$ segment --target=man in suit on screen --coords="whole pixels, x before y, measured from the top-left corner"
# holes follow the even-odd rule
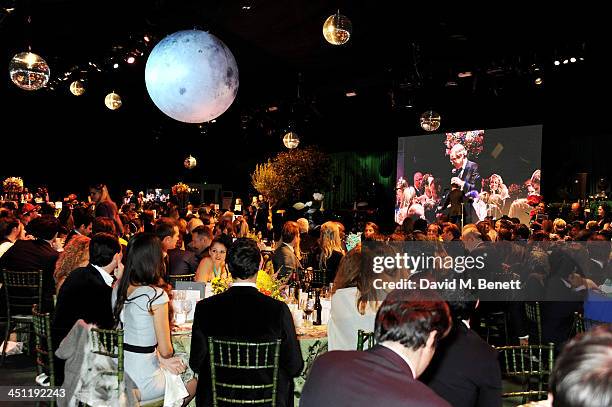
[[[461,190],[466,193],[472,190],[478,190],[481,185],[481,177],[479,173],[479,168],[477,164],[467,159],[467,151],[462,144],[456,144],[451,148],[449,156],[452,166],[453,164],[451,184],[455,181],[459,185]]]

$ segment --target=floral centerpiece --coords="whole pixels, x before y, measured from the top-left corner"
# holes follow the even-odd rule
[[[458,144],[462,144],[465,148],[470,158],[478,158],[479,154],[483,152],[484,134],[484,130],[473,130],[471,131],[467,131],[450,133],[446,133],[446,138],[445,143],[446,149],[445,154],[449,157],[452,147]]]
[[[177,196],[180,195],[185,194],[189,194],[190,192],[190,187],[187,185],[181,182],[178,183],[172,187],[172,194]]]
[[[3,182],[3,188],[6,193],[16,194],[17,193],[21,193],[23,190],[23,182],[22,178],[18,177],[7,177]]]
[[[259,270],[257,277],[256,286],[261,293],[281,301],[285,300],[280,288],[283,286],[282,282],[273,277],[263,270]],[[233,280],[231,275],[224,277],[214,277],[211,282],[212,290],[214,294],[218,294],[227,290],[232,284]]]

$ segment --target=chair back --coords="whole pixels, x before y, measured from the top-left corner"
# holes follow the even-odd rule
[[[502,376],[508,378],[520,378],[522,385],[522,391],[503,392],[501,396],[505,398],[512,397],[523,397],[523,403],[534,399],[537,400],[545,399],[548,393],[547,388],[548,380],[553,368],[554,362],[554,344],[550,343],[546,345],[506,346],[496,348],[500,354],[502,369]],[[532,378],[536,379],[534,384]]]
[[[311,286],[314,287],[323,287],[328,285],[327,270],[323,269],[317,270],[319,269],[316,269],[312,271],[312,275]]]
[[[92,327],[90,332],[92,343],[92,351],[97,354],[107,356],[117,360],[117,370],[105,372],[102,374],[112,375],[117,375],[118,384],[120,385],[124,377],[124,360],[123,337],[123,329],[109,330]]]
[[[537,344],[542,344],[542,325],[540,307],[540,303],[536,301],[537,302],[525,302],[525,312],[527,319],[530,324],[532,329],[537,333]]]
[[[194,274],[184,274],[170,275],[168,276],[170,284],[174,287],[175,286],[177,281],[194,281],[195,276],[195,272]]]
[[[265,342],[245,342],[208,337],[212,386],[213,406],[218,406],[219,402],[238,405],[247,404],[269,405],[276,406],[278,376],[280,348],[281,339]],[[247,383],[232,383],[230,377],[235,378],[239,376],[245,378],[257,371],[267,371],[271,373],[268,380],[263,380],[256,384],[251,384],[252,380]],[[256,393],[258,398],[253,398]]]
[[[33,322],[35,338],[35,346],[37,370],[37,374],[45,373],[49,378],[49,384],[52,388],[55,384],[54,355],[52,344],[50,322],[50,313],[38,313],[38,304],[35,304],[32,308]]]
[[[34,271],[20,271],[2,270],[2,279],[6,294],[7,308],[7,317],[18,315],[31,315],[32,307],[36,304],[42,304],[43,288],[43,274],[42,270]]]
[[[357,338],[357,350],[360,351],[366,350],[372,348],[374,345],[374,332],[367,332],[363,330],[359,329],[358,331]],[[367,342],[367,348],[364,349],[364,346]]]

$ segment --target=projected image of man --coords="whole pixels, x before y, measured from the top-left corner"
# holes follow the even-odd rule
[[[478,190],[476,186],[481,183],[481,177],[479,173],[479,169],[477,164],[467,159],[467,152],[465,148],[462,144],[455,144],[450,151],[450,161],[453,166],[451,173],[451,184],[457,184],[464,193],[474,190]]]

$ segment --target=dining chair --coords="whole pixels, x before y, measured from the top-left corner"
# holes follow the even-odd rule
[[[536,301],[537,302],[525,302],[525,313],[528,321],[530,325],[531,330],[535,330],[537,337],[537,344],[542,344],[542,327],[541,312],[540,303]]]
[[[35,338],[35,347],[37,371],[38,375],[46,374],[49,379],[49,386],[52,387],[56,386],[55,380],[54,357],[51,335],[50,313],[40,313],[38,310],[38,304],[35,304],[32,308],[32,315],[33,327]],[[51,407],[56,405],[55,401],[50,401]]]
[[[374,332],[367,332],[363,330],[359,329],[358,331],[357,338],[357,350],[360,351],[366,350],[372,348],[374,345]],[[366,343],[367,341],[367,347],[368,348],[364,349],[364,346]]]
[[[29,341],[33,321],[32,314],[32,307],[36,304],[42,304],[42,287],[43,273],[41,270],[35,271],[22,271],[2,270],[2,279],[7,304],[7,320],[4,338],[4,343],[0,365],[3,365],[6,355],[6,350],[11,331],[17,333],[27,333]]]
[[[265,342],[228,340],[209,336],[208,341],[212,386],[213,406],[217,407],[219,403],[239,405],[260,405],[267,404],[276,407],[280,348],[281,339]]]
[[[170,275],[168,276],[170,284],[174,287],[175,286],[177,281],[194,281],[195,276],[195,272],[194,274],[184,274]]]

